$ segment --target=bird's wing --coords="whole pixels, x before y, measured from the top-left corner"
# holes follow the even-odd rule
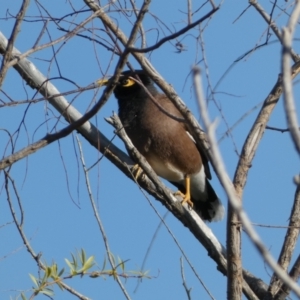
[[[204,168],[205,174],[207,178],[208,179],[210,180],[212,178],[209,166],[209,161],[206,152],[203,148],[198,146],[190,131],[186,125],[185,126],[186,131],[189,136],[194,142],[195,143],[198,150],[200,154]]]
[[[205,173],[206,177],[210,180],[212,178],[209,166],[209,162],[208,157],[205,150],[197,145],[193,137],[192,136],[191,131],[186,123],[182,122],[180,122],[181,125],[185,130],[189,136],[193,141],[195,143],[198,150],[200,154],[204,168]],[[170,100],[164,94],[160,94],[158,95],[157,95],[156,99],[159,103],[167,112],[176,117],[183,118],[183,116],[180,112]],[[151,100],[151,105],[153,105],[152,101]]]

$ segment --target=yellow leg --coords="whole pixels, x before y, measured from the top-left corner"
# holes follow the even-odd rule
[[[138,164],[135,164],[132,168],[132,170],[131,170],[135,180],[137,181],[141,174],[143,170],[142,169]]]
[[[191,207],[193,207],[193,202],[191,201],[190,184],[190,177],[188,176],[186,176],[185,179],[186,192],[184,195],[181,191],[177,191],[175,194],[175,195],[179,195],[179,196],[183,197],[182,204],[186,203]]]

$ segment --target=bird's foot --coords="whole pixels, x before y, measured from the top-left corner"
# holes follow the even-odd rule
[[[132,167],[131,171],[134,177],[135,181],[137,181],[139,177],[140,177],[143,171],[143,169],[137,164],[136,164]]]
[[[181,202],[181,204],[187,203],[190,208],[193,208],[193,204],[194,205],[192,201],[191,202],[191,197],[189,193],[187,193],[185,194],[178,190],[178,191],[173,194],[176,196],[180,196],[184,199]]]

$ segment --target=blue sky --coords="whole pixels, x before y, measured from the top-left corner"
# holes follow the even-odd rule
[[[49,264],[54,261],[61,267],[67,268],[64,260],[78,249],[84,248],[89,256],[93,254],[101,267],[105,256],[104,245],[88,198],[76,140],[75,133],[15,164],[10,172],[17,186],[25,212],[24,230],[34,249]],[[92,188],[106,232],[112,253],[127,261],[126,270],[138,270],[141,266],[151,239],[160,221],[137,186],[104,158],[89,173]],[[243,204],[253,223],[287,226],[295,189],[293,178],[299,171],[299,160],[288,133],[283,133],[267,130],[259,147],[249,174],[243,198]],[[211,119],[218,118],[217,138],[222,139],[227,129],[224,118],[230,127],[244,114],[263,101],[274,85],[280,72],[280,46],[273,35],[272,43],[238,61],[218,86],[215,98],[222,112],[224,120],[213,101],[208,102]],[[252,7],[238,18],[248,5],[247,1],[234,0],[224,2],[210,21],[203,35],[211,85],[215,86],[228,68],[241,56],[266,39],[267,25]],[[33,54],[29,58],[44,75],[50,78],[61,76],[70,79],[80,86],[85,86],[102,77],[105,71],[112,75],[118,59],[106,50],[86,39],[74,37],[65,44],[56,45],[58,70],[51,47]],[[132,299],[186,299],[180,272],[180,251],[163,226],[156,237],[145,267],[152,279],[144,279],[135,294],[137,279],[128,279],[124,284]],[[200,31],[194,30],[180,40],[187,50],[177,54],[173,42],[165,44],[149,56],[150,61],[166,80],[171,84],[193,112],[199,118],[192,85],[192,78],[188,75],[192,66],[202,58],[196,38]],[[19,296],[19,291],[31,289],[32,283],[28,274],[38,275],[36,264],[25,249],[13,223],[0,228],[1,249],[0,254],[0,299]],[[58,113],[44,101],[29,106],[1,107],[0,112],[0,128],[15,132],[20,125],[26,109],[26,117],[16,144],[17,150],[42,137],[56,125]],[[216,270],[216,265],[208,256],[206,251],[180,222],[169,213],[166,221],[205,284],[216,299],[226,299],[226,278]],[[151,15],[146,16],[144,23],[148,45],[154,44],[157,38],[155,16],[162,19],[173,31],[181,29],[186,23],[186,4],[183,0],[179,4],[169,1],[153,1],[150,7]],[[258,112],[257,108],[239,124],[232,133],[233,139],[226,136],[219,144],[228,173],[232,179],[238,161],[235,146],[239,152]],[[66,282],[90,299],[123,299],[122,293],[113,278],[102,279],[76,278]],[[268,283],[272,273],[264,263],[245,234],[243,234],[242,255],[244,268]],[[14,100],[31,99],[35,92],[29,88],[13,68],[8,73],[2,89]],[[15,45],[22,52],[31,48],[42,28],[42,22],[24,22]],[[285,233],[282,229],[257,227],[258,232],[276,259]],[[18,11],[21,1],[0,1],[0,31],[9,38],[15,20],[6,18],[8,9],[13,16]],[[113,96],[92,121],[109,139],[114,136],[114,129],[103,120],[118,109],[115,100]],[[66,97],[83,114],[100,95],[102,91],[87,91],[78,95]],[[67,1],[40,1],[50,14],[58,19],[72,11]],[[209,299],[207,294],[184,261],[187,285],[192,288],[192,299]],[[12,221],[3,187],[4,175],[0,173],[0,226]],[[93,165],[101,155],[79,135],[87,166]],[[281,100],[271,118],[269,125],[280,128],[287,128]],[[226,220],[209,225],[221,243],[226,244]],[[6,132],[0,130],[1,155],[5,156],[11,152]],[[62,93],[76,87],[62,78],[51,80]],[[227,200],[220,184],[213,173],[212,184],[227,209]],[[127,20],[114,12],[110,13],[128,35],[131,29]],[[26,20],[38,19],[39,14],[36,3],[32,2],[28,10]],[[52,40],[65,34],[50,22],[49,29]],[[100,21],[94,20],[86,28],[93,28],[93,33],[106,38],[100,30]],[[276,9],[274,15],[279,28],[285,24],[287,18]],[[55,299],[74,299],[72,295],[55,288]],[[148,197],[162,216],[167,211],[158,201]],[[78,22],[87,17],[89,13],[67,19]],[[205,6],[193,19],[199,18],[208,11]],[[85,6],[81,0],[73,3],[78,10]],[[267,12],[271,10],[270,2],[261,1]],[[116,137],[113,142],[124,150],[122,142]],[[40,43],[49,42],[49,37],[45,34]],[[57,128],[63,128],[67,123],[61,120]],[[208,86],[207,79],[203,76],[204,89]],[[130,57],[130,62],[138,69],[137,63]],[[65,29],[69,28],[69,24],[61,22]],[[295,41],[295,51],[300,50]],[[8,100],[2,93],[0,99]]]

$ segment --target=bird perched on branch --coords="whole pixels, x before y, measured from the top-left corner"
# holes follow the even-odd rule
[[[195,142],[190,133],[182,115],[165,94],[159,93],[150,77],[142,70],[126,71],[122,73],[114,90],[115,97],[117,98],[119,107],[119,116],[126,132],[134,145],[145,158],[157,174],[173,183],[179,190],[176,194],[180,194],[183,198],[183,203],[187,203],[191,207],[199,214],[202,219],[209,221],[217,221],[222,219],[224,214],[224,208],[208,180],[211,176],[207,159],[204,150],[198,147]],[[104,79],[99,81],[100,85],[107,85],[110,79]]]

